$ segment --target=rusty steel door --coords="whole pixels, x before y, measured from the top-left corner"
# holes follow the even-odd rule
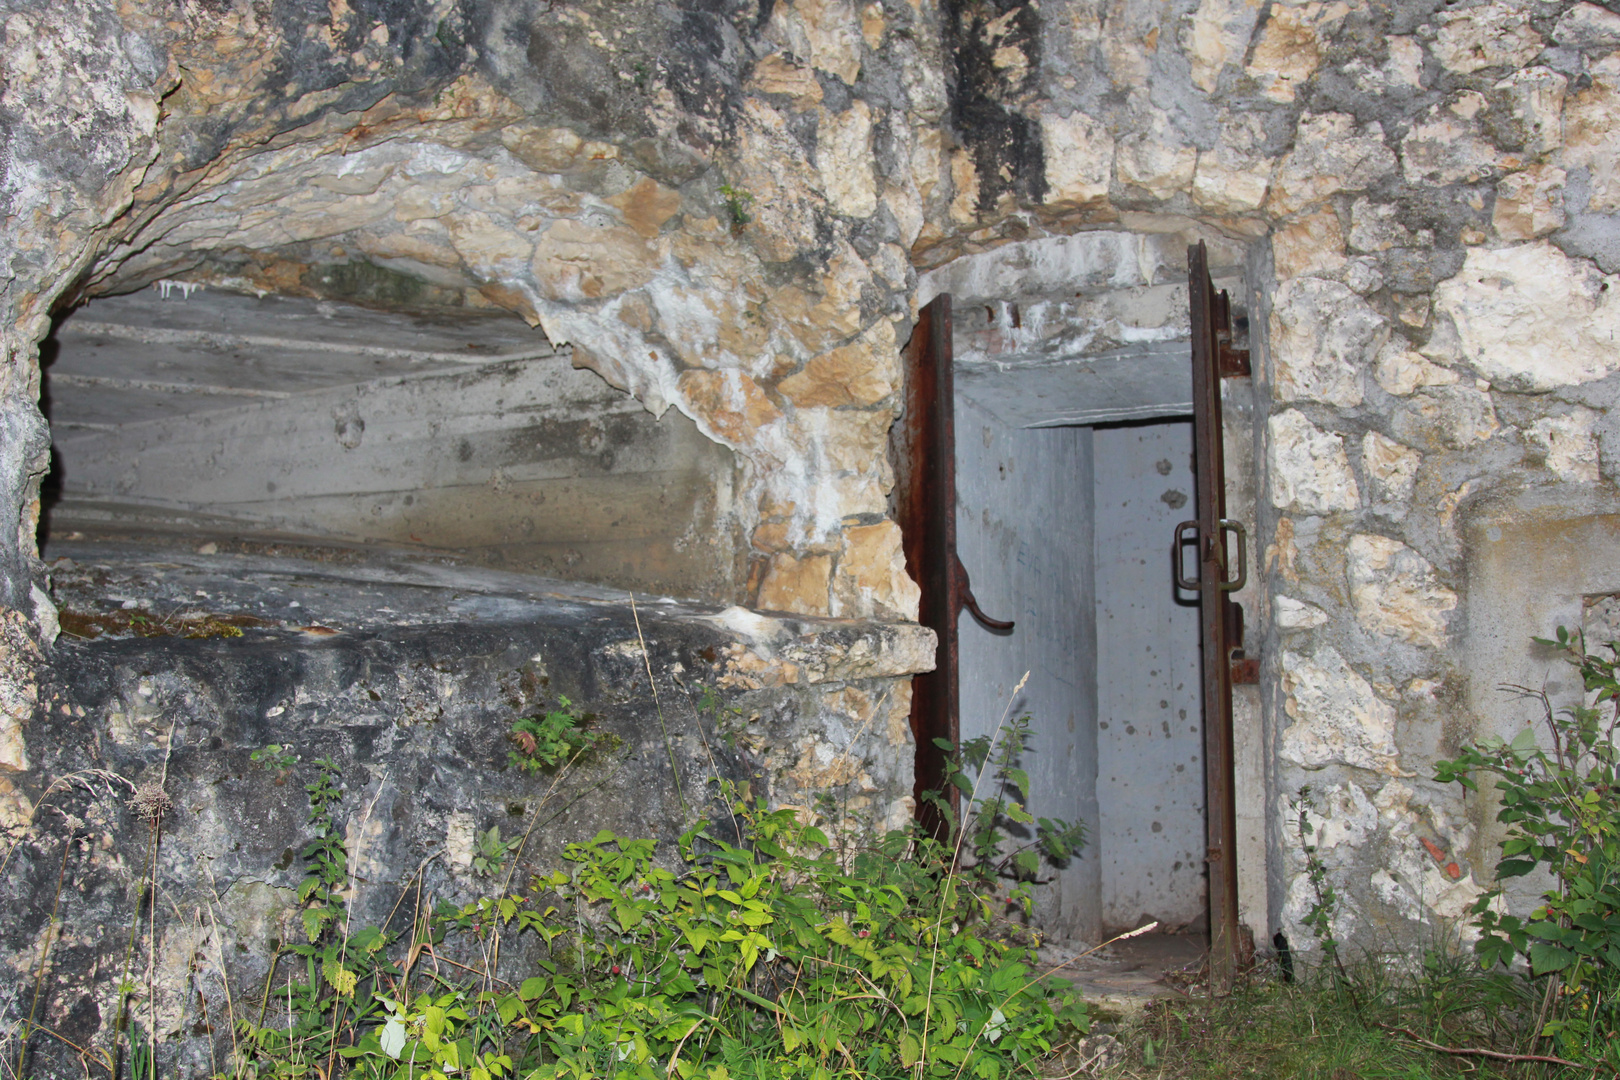
[[[1209,275],[1206,246],[1201,242],[1189,249],[1189,285],[1191,316],[1196,519],[1178,525],[1174,547],[1178,584],[1199,596],[1206,793],[1206,818],[1211,990],[1217,993],[1229,992],[1238,962],[1238,911],[1232,705],[1234,659],[1242,650],[1242,609],[1227,595],[1245,584],[1246,532],[1241,524],[1226,517],[1221,392],[1222,376],[1249,374],[1247,351],[1233,348],[1229,296],[1215,290]],[[1189,548],[1194,551],[1195,577],[1184,572]]]
[[[939,295],[921,310],[905,354],[903,414],[891,433],[891,454],[896,472],[895,517],[902,530],[907,572],[920,587],[919,622],[937,633],[936,670],[913,678],[910,722],[916,746],[915,784],[918,818],[933,835],[944,837],[945,823],[937,811],[922,800],[925,793],[944,790],[954,810],[960,810],[957,790],[945,783],[948,754],[934,740],[945,740],[954,746],[959,738],[958,618],[965,607],[989,630],[1009,633],[1015,624],[989,619],[979,608],[956,550],[956,491],[953,362],[950,295]]]

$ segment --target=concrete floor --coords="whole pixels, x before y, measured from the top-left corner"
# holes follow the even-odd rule
[[[1197,981],[1207,950],[1207,940],[1201,935],[1151,933],[1105,946],[1087,955],[1078,955],[1086,947],[1066,948],[1064,943],[1050,943],[1040,948],[1040,969],[1066,979],[1079,989],[1088,1002],[1128,1015],[1141,1011],[1148,1003],[1158,998],[1186,996],[1185,986]]]

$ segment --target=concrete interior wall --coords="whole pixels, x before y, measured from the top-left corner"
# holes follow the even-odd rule
[[[1199,697],[1198,608],[1173,588],[1169,550],[1173,527],[1192,512],[1191,424],[1183,420],[1110,427],[1013,428],[967,398],[957,398],[958,546],[980,604],[990,616],[1017,621],[1012,635],[991,633],[965,614],[961,621],[961,733],[964,740],[995,732],[1004,715],[1030,715],[1031,812],[1086,823],[1090,838],[1080,858],[1053,872],[1038,893],[1037,921],[1051,934],[1086,941],[1154,919],[1169,927],[1199,926],[1204,916],[1202,724]],[[1012,691],[1027,671],[1029,680],[1015,698]]]
[[[735,457],[674,409],[657,418],[517,318],[489,313],[382,313],[340,303],[154,288],[89,303],[59,325],[44,383],[54,448],[54,495],[45,524],[58,532],[126,531],[306,539],[443,551],[477,564],[701,599],[733,602],[741,596],[740,543],[716,544],[714,538],[738,530],[732,521]]]
[[[1098,820],[1096,696],[1097,665],[1092,570],[1092,437],[1088,428],[1023,429],[1008,426],[970,400],[957,397],[958,551],[972,578],[974,593],[988,616],[1017,622],[1011,635],[991,634],[967,614],[960,621],[961,735],[964,740],[994,733],[1003,715],[1032,717],[1027,767],[1031,782],[1029,809],[1038,816],[1084,821],[1094,831]],[[1095,835],[1081,855],[1053,874],[1037,895],[1037,920],[1049,933],[1062,938],[1095,941],[1102,924],[1099,850]],[[1012,693],[1026,671],[1030,677],[1015,698]]]
[[[1182,420],[1099,428],[1094,431],[1095,585],[1097,652],[1097,829],[1102,882],[1101,913],[1105,931],[1129,929],[1153,918],[1170,927],[1205,922],[1203,734],[1200,695],[1199,612],[1195,595],[1177,590],[1171,576],[1171,540],[1175,525],[1195,515],[1191,422]]]

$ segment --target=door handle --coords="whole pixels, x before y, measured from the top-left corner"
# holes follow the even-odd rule
[[[980,609],[971,588],[968,572],[958,556],[954,556],[954,567],[958,596],[962,605],[966,607],[980,624],[992,632],[1003,634],[1011,634],[1016,624],[1012,621],[1003,621],[990,618]]]
[[[1212,561],[1222,568],[1222,579],[1218,585],[1223,592],[1239,591],[1246,583],[1246,543],[1247,539],[1246,528],[1236,519],[1220,519],[1219,525],[1221,536],[1219,550],[1215,550],[1216,542],[1211,538],[1209,552],[1203,552],[1203,537],[1199,523],[1193,519],[1176,525],[1172,552],[1176,583],[1182,590],[1197,591],[1200,587],[1199,577],[1188,578],[1183,571],[1182,548],[1190,542],[1200,548],[1200,562]],[[1230,564],[1224,539],[1227,533],[1235,534],[1237,541],[1237,576],[1229,579],[1225,573]]]

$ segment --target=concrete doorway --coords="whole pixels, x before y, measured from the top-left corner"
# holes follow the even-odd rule
[[[1032,718],[1032,813],[1086,822],[1091,832],[1085,852],[1043,886],[1041,921],[1054,936],[1092,941],[1153,919],[1170,928],[1201,929],[1204,921],[1202,728],[1199,710],[1198,609],[1173,587],[1169,554],[1173,528],[1186,517],[1192,489],[1191,422],[1179,420],[1099,427],[1014,428],[960,394],[958,402],[958,542],[964,563],[975,568],[975,589],[984,607],[1019,622],[1012,637],[994,636],[966,619],[961,626],[961,737],[991,734],[1008,709]],[[1031,677],[1016,700],[1008,699],[1025,670]]]
[[[1198,598],[1175,585],[1171,554],[1177,524],[1194,517],[1194,472],[1185,237],[1094,233],[1040,241],[954,262],[927,276],[920,300],[938,292],[954,296],[957,547],[983,610],[1018,624],[1011,637],[991,633],[969,618],[960,619],[960,736],[964,740],[993,732],[1006,714],[1031,716],[1031,812],[1085,822],[1090,833],[1085,851],[1038,887],[1035,921],[1051,939],[1091,943],[1154,919],[1169,931],[1207,932],[1206,808]],[[1239,293],[1236,248],[1222,253],[1219,285]],[[1264,895],[1249,866],[1248,904]],[[1246,454],[1229,464],[1229,473],[1245,468]],[[1027,670],[1030,680],[1014,698],[1012,691]]]

